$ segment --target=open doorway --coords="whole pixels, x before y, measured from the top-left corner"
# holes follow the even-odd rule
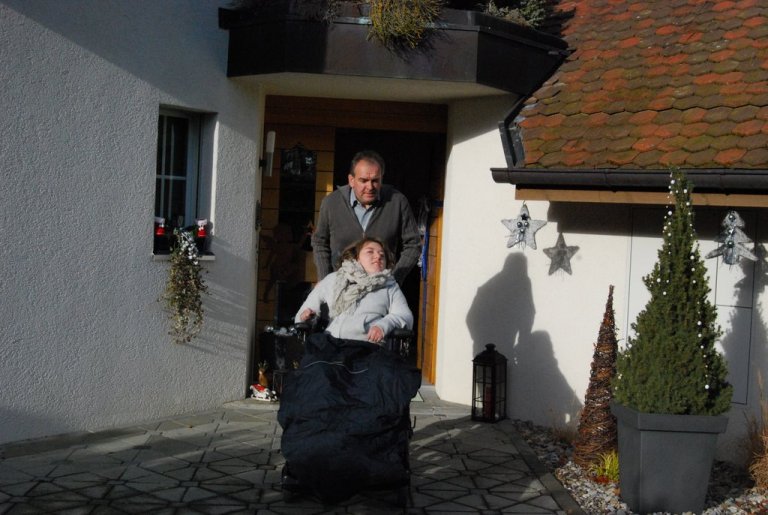
[[[373,150],[381,154],[385,162],[386,169],[383,182],[393,186],[406,196],[417,219],[425,202],[429,205],[443,197],[441,193],[445,163],[445,135],[440,133],[410,132],[391,130],[378,130],[337,128],[335,138],[333,183],[336,187],[346,184],[352,158],[360,150]],[[427,299],[426,274],[416,265],[403,282],[402,288],[414,316],[414,327],[416,334],[414,344],[424,341]],[[425,352],[423,347],[411,353],[412,363],[422,369]]]
[[[294,226],[288,216],[296,196],[296,183],[284,180],[283,160],[288,161],[292,151],[302,149],[311,155],[315,177],[313,200],[302,194],[301,206],[313,209],[315,223],[322,199],[340,185],[346,184],[351,158],[361,149],[374,149],[383,155],[387,168],[384,181],[402,191],[416,212],[421,198],[432,202],[427,223],[427,267],[414,269],[405,280],[404,292],[415,317],[417,338],[411,355],[427,381],[435,383],[440,257],[439,253],[442,228],[442,204],[446,154],[447,107],[443,105],[360,100],[278,96],[266,96],[264,132],[276,131],[273,171],[262,176],[258,223],[260,227],[258,293],[256,308],[257,328],[252,372],[260,360],[267,359],[275,343],[267,328],[276,325],[280,316],[277,281],[282,280],[290,285],[303,283],[314,284],[317,279],[311,248],[306,247],[307,231],[286,230],[285,223]],[[280,265],[289,261],[282,254],[295,258],[294,274],[286,277]],[[299,222],[305,221],[308,213],[303,213]]]

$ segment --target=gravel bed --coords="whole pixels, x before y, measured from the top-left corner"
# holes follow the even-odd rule
[[[550,428],[535,425],[528,421],[513,420],[514,425],[521,436],[529,445],[547,469],[555,475],[587,514],[594,515],[607,514],[630,515],[634,513],[620,499],[617,483],[601,484],[596,482],[580,467],[571,460],[573,451],[570,444],[557,437]],[[701,515],[768,515],[768,492],[756,489],[746,470],[729,463],[716,461],[713,468],[704,510]]]

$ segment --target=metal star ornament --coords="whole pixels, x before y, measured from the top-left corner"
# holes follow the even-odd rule
[[[551,260],[549,275],[551,275],[560,268],[569,274],[572,274],[570,260],[579,249],[579,246],[566,246],[562,232],[560,233],[556,245],[553,247],[547,248],[543,250],[544,252]]]
[[[535,233],[548,222],[541,220],[532,220],[527,207],[524,203],[516,219],[505,219],[501,220],[502,224],[509,229],[510,233],[507,243],[508,248],[520,244],[524,247],[527,246],[536,250]]]
[[[721,225],[722,229],[721,233],[714,240],[721,244],[714,250],[708,253],[705,258],[713,258],[719,256],[723,256],[723,262],[729,265],[737,264],[741,257],[754,261],[758,259],[756,255],[748,249],[745,245],[752,242],[741,229],[745,226],[745,222],[735,210],[730,210],[725,217]]]

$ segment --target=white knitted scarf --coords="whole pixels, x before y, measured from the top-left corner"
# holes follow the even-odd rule
[[[384,287],[392,277],[390,269],[369,275],[357,260],[345,260],[337,272],[333,293],[334,304],[330,307],[330,316],[333,318],[354,307],[359,300],[368,293]]]

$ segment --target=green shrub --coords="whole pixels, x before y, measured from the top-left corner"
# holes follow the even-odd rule
[[[729,409],[733,388],[725,379],[727,372],[725,361],[714,345],[721,332],[716,322],[716,310],[709,300],[709,288],[705,265],[700,255],[695,231],[691,195],[692,186],[681,171],[673,171],[669,189],[674,199],[674,208],[666,213],[663,231],[663,244],[658,253],[658,260],[650,274],[642,279],[652,296],[632,326],[637,336],[629,338],[627,347],[619,353],[617,361],[617,375],[613,383],[615,401],[645,413],[705,415],[720,415]]]

